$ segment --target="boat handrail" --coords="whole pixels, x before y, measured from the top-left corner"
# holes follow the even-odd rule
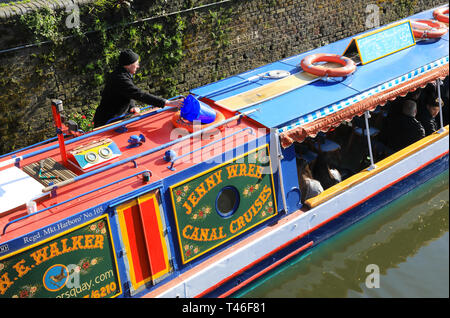
[[[137,176],[141,174],[148,173],[151,175],[153,173],[149,170],[148,169],[144,170],[116,181],[110,183],[106,185],[102,186],[90,191],[86,192],[74,197],[43,209],[26,215],[9,222],[5,225],[3,229],[2,234],[3,236],[5,233],[7,228],[12,224],[32,216],[34,216],[38,214],[48,210],[67,203],[81,197],[92,193],[98,191],[115,184],[126,180],[133,177]]]
[[[125,119],[126,117],[132,115],[130,114],[124,114],[120,116],[119,116],[109,119],[105,125],[107,125],[120,119],[123,118]],[[183,95],[178,95],[174,97],[167,99],[170,100],[177,99],[181,97],[185,98],[185,96]],[[142,108],[141,107],[141,111],[144,111],[150,108],[152,108],[154,107],[150,105]],[[150,115],[156,114],[152,112]],[[168,109],[164,108],[163,107],[164,111]]]
[[[253,128],[249,127],[245,127],[247,128],[244,128],[231,134],[209,143],[208,144],[201,147],[193,150],[193,151],[186,153],[180,156],[178,156],[170,160],[171,164],[172,165],[168,166],[168,169],[173,171],[176,169],[172,167],[175,165],[175,161],[193,153],[199,150],[201,150],[218,142],[222,141],[239,133],[248,130],[250,130],[250,134],[254,135],[254,131]]]
[[[167,107],[160,109],[131,118],[97,130],[92,131],[75,138],[65,141],[66,146],[67,145],[98,134],[114,129],[118,128],[123,126],[137,121],[166,111],[171,110],[177,109],[177,107]],[[0,169],[11,164],[19,164],[19,162],[23,160],[40,154],[49,151],[59,148],[59,143],[51,146],[26,154],[22,156],[14,157],[10,159],[0,162]],[[169,100],[181,97],[183,95],[179,95],[169,99]]]
[[[187,139],[193,138],[203,133],[216,128],[254,112],[260,110],[257,108],[236,115],[230,118],[213,125],[209,126],[205,128],[177,139],[171,141],[167,143],[152,149],[143,152],[111,164],[105,166],[78,176],[74,177],[53,185],[48,186],[41,191],[44,192],[55,191],[56,189],[97,174],[116,167],[121,165],[135,160],[141,157],[146,156],[161,150],[169,147],[175,144],[183,141]]]

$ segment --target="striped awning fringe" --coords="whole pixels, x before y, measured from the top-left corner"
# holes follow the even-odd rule
[[[279,129],[281,144],[283,148],[289,147],[294,141],[301,142],[308,137],[314,137],[320,132],[326,132],[330,129],[338,126],[345,121],[351,121],[354,116],[360,116],[365,112],[375,109],[379,105],[384,105],[389,101],[395,100],[399,96],[405,96],[409,93],[434,81],[439,78],[444,79],[449,73],[449,56],[426,65],[411,72],[346,100],[340,102],[323,108],[313,113],[303,116],[295,123]]]

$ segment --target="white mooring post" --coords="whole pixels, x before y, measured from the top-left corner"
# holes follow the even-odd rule
[[[376,166],[374,163],[373,155],[372,150],[371,140],[370,135],[370,129],[368,119],[370,118],[370,114],[367,110],[364,114],[366,129],[367,140],[368,142],[369,153],[371,164],[369,168],[368,167],[368,171],[372,170],[376,168]]]
[[[441,88],[442,83],[441,79],[437,79],[436,84],[437,84],[437,88],[439,101],[439,106],[440,124],[440,128],[438,131],[438,133],[442,133],[446,130],[444,130],[443,119],[442,106],[441,91],[440,86]]]

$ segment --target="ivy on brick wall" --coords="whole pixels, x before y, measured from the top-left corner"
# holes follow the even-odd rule
[[[405,17],[406,16],[411,15],[413,14],[418,3],[418,0],[377,0],[376,3],[378,5],[382,8],[387,5],[391,5],[397,16]]]
[[[68,27],[67,22],[71,14],[69,10],[55,10],[45,7],[37,11],[28,13],[19,17],[15,25],[23,29],[23,39],[30,43],[43,43],[39,49],[29,55],[35,71],[17,81],[10,76],[5,76],[8,72],[8,68],[0,69],[1,85],[3,89],[0,99],[1,113],[6,115],[0,116],[0,153],[52,136],[54,132],[51,123],[51,115],[47,104],[50,98],[62,98],[68,118],[76,121],[85,131],[93,128],[91,123],[95,109],[98,105],[107,74],[115,68],[121,49],[130,48],[140,55],[141,67],[134,80],[136,84],[145,90],[167,98],[180,94],[178,84],[183,78],[178,71],[185,54],[185,39],[186,21],[194,28],[209,29],[209,34],[216,47],[227,46],[227,34],[231,27],[231,9],[208,10],[199,21],[191,18],[198,13],[182,15],[178,14],[167,15],[167,2],[163,0],[148,2],[141,1],[139,9],[134,7],[133,1],[99,0],[92,3],[79,7],[79,25]],[[28,136],[31,124],[24,121],[24,114],[32,113],[34,119],[41,118],[41,123],[34,123],[35,132]],[[30,108],[29,101],[37,98],[39,103],[45,103],[40,107],[47,110],[26,111]],[[199,3],[194,1],[184,1],[182,9],[188,9]],[[78,88],[68,83],[68,77],[79,79]],[[156,17],[142,22],[138,20],[147,17]],[[34,97],[32,93],[46,95]]]

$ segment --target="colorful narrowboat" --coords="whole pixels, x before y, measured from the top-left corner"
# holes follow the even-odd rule
[[[448,84],[442,85],[449,73],[448,6],[415,14],[406,19],[191,90],[182,109],[165,108],[156,110],[149,108],[131,118],[123,118],[87,133],[80,132],[72,122],[62,120],[64,107],[59,99],[51,101],[57,137],[2,156],[0,160],[0,297],[34,298],[228,297],[290,259],[299,256],[414,188],[448,169],[449,128],[443,123],[448,116]],[[438,130],[400,149],[388,151],[385,144],[392,136],[382,137],[384,124],[399,100],[424,89],[431,85],[439,98]],[[335,183],[312,194],[305,191],[302,176],[307,169],[317,171],[319,158],[325,154],[340,174]]]

